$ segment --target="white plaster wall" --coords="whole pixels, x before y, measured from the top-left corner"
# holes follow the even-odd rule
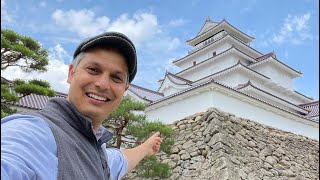
[[[253,90],[249,90],[244,92],[247,94],[249,94],[257,98],[265,101],[270,103],[274,105],[282,108],[292,112],[299,113],[301,113],[300,114],[304,112],[303,110],[299,110],[299,108],[289,104],[279,99],[277,99],[273,97],[270,95],[257,93],[257,91]]]
[[[287,101],[297,105],[297,104],[301,104],[309,102],[311,102],[310,100],[308,101],[303,101],[303,100],[292,95],[289,94],[291,93],[295,93],[293,92],[288,93],[287,91],[283,91],[283,88],[279,88],[279,85],[278,85],[274,87],[270,87],[270,85],[266,85],[267,82],[268,84],[268,80],[264,81],[246,72],[242,71],[241,72],[237,71],[233,71],[229,73],[215,78],[214,77],[215,81],[216,81],[229,86],[234,87],[240,84],[248,83],[249,78],[252,83],[252,84],[258,88],[262,89],[264,91],[268,92],[273,95],[281,98]]]
[[[177,89],[171,86],[167,86],[169,87],[164,88],[162,92],[164,95],[165,96],[169,96],[170,95],[178,92],[182,90],[181,89]]]
[[[264,91],[268,92],[273,95],[275,95],[274,91],[275,92],[280,93],[275,90],[270,91],[267,89],[263,87],[261,80],[252,76],[246,72],[244,72],[242,70],[238,71],[234,71],[230,73],[226,76],[226,75],[215,78],[216,81],[223,84],[233,87],[234,87],[240,84],[246,84],[250,78],[251,83],[258,88],[262,89]],[[283,100],[278,100],[274,97],[270,95],[263,94],[263,95],[256,93],[256,91],[245,91],[245,93],[249,94],[257,98],[283,108],[284,109],[295,112],[301,112],[286,106],[288,105],[287,103],[282,101]],[[279,97],[285,100],[286,100],[283,94],[278,96]]]
[[[173,102],[165,106],[162,106],[154,110],[150,109],[146,111],[145,112],[148,117],[148,119],[153,120],[160,120],[168,124],[170,124],[175,121],[181,119],[185,117],[199,112],[203,112],[207,110],[207,108],[212,106],[212,102],[209,100],[212,99],[212,95],[213,94],[208,91],[195,95],[194,95],[186,99],[180,100],[176,100]]]
[[[253,76],[248,74],[248,72],[246,72],[243,70],[236,70],[229,73],[219,76],[213,79],[218,82],[226,85],[231,87],[235,87],[239,85],[240,84],[244,84],[248,82],[249,80],[254,84],[260,84],[261,82],[262,81],[258,79]]]
[[[268,110],[264,107],[258,107],[252,103],[246,102],[241,99],[225,95],[224,93],[220,92],[214,92],[213,95],[213,106],[218,108],[223,111],[230,112],[234,114],[239,117],[246,118],[257,122],[266,125],[286,131],[306,136],[315,139],[319,140],[319,127],[315,127],[297,121],[292,118],[283,116],[275,113]]]
[[[197,64],[208,59],[209,58],[213,57],[213,52],[216,52],[217,55],[222,52],[230,48],[231,46],[230,42],[224,41],[221,43],[219,43],[215,45],[211,45],[202,50],[198,51],[195,53],[186,58],[186,59],[179,63],[179,67],[183,70],[193,66],[193,62],[196,61]]]
[[[294,104],[302,104],[304,103],[311,102],[311,100],[304,99],[298,98],[294,95],[292,94],[295,94],[294,90],[284,91],[281,87],[281,90],[278,89],[280,89],[279,86],[280,86],[279,84],[275,86],[273,84],[270,88],[270,85],[261,85],[265,91],[266,91],[276,96],[281,97],[281,98]]]
[[[272,81],[279,84],[280,85],[286,88],[293,90],[292,79],[293,78],[282,70],[275,66],[270,64],[270,62],[269,61],[267,65],[262,65],[254,67],[252,68],[256,71],[267,76],[267,77],[271,78]]]
[[[228,54],[222,57],[219,57],[204,65],[201,65],[201,67],[198,67],[187,72],[179,74],[181,77],[189,80],[194,81],[198,80],[202,78],[210,75],[217,72],[229,67],[232,66],[238,62],[237,58],[232,54]]]
[[[171,103],[152,110],[148,107],[146,113],[150,119],[156,120],[157,119],[161,120],[166,123],[170,124],[187,116],[200,112],[204,112],[210,107],[215,107],[223,111],[228,112],[234,114],[238,117],[246,118],[257,122],[266,125],[305,136],[315,139],[319,140],[319,127],[315,127],[298,121],[297,120],[303,121],[303,118],[291,117],[285,117],[281,115],[271,111],[273,109],[269,107],[259,107],[253,103],[245,101],[245,98],[241,98],[226,94],[228,92],[222,89],[222,91],[218,90],[210,91],[206,91],[183,100],[177,100]]]

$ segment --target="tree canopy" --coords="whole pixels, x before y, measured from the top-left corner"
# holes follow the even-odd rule
[[[21,35],[11,30],[5,29],[1,31],[1,71],[11,66],[18,66],[23,70],[27,72],[34,71],[32,70],[39,71],[46,71],[48,63],[48,53],[46,49],[42,48],[39,42],[35,40],[30,37]]]
[[[21,35],[11,30],[6,29],[1,31],[1,70],[5,70],[9,67],[16,66],[20,68],[26,72],[37,71],[42,72],[47,71],[48,59],[48,53],[46,49],[42,48],[39,42],[29,37]],[[45,95],[50,97],[55,96],[55,92],[51,88],[49,82],[34,79],[28,81],[17,79],[12,82],[4,79],[5,78],[1,77],[1,118],[16,112],[17,111],[9,106],[19,101],[23,97],[31,94],[32,93],[40,95]]]
[[[142,113],[146,106],[144,103],[133,100],[125,96],[119,106],[104,122],[104,126],[110,129],[115,135],[114,139],[109,144],[118,148],[123,147],[125,148],[132,147],[139,145],[142,143],[154,133],[159,131],[161,135],[162,142],[160,147],[160,151],[169,154],[174,143],[173,136],[173,130],[170,126],[165,124],[160,121],[151,121],[147,119],[147,116]],[[136,169],[140,176],[149,177],[159,177],[161,178],[168,177],[170,172],[170,168],[168,164],[160,163],[155,156],[145,157]]]

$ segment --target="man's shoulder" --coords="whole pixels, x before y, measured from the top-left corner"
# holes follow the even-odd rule
[[[41,133],[44,134],[48,133],[50,130],[49,126],[46,121],[39,117],[30,115],[18,114],[14,114],[1,119],[1,130],[8,133],[13,131],[17,132],[18,131],[32,132],[36,131],[38,132],[37,134]]]
[[[29,144],[33,144],[35,146],[41,146],[41,144],[45,144],[50,148],[55,149],[56,144],[55,141],[54,137],[50,128],[47,122],[39,117],[34,116],[30,115],[19,114],[15,114],[1,119],[1,136],[2,140],[14,141],[25,142]]]
[[[38,117],[29,115],[15,114],[1,119],[1,167],[10,178],[11,179],[21,179],[22,175],[26,177],[22,179],[34,179],[36,174],[37,179],[46,179],[51,176],[56,177],[57,172],[56,172],[58,164],[57,155],[57,146],[51,130],[46,121]]]

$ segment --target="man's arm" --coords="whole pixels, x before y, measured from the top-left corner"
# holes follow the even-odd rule
[[[57,173],[58,161],[56,155],[56,146],[53,135],[48,125],[41,119],[29,116],[14,115],[5,118],[1,120],[1,179],[9,180],[14,179],[14,180],[31,179],[56,179]]]
[[[128,163],[128,172],[129,172],[135,168],[136,166],[144,157],[152,155],[158,152],[159,152],[160,148],[161,141],[160,134],[161,133],[157,132],[148,139],[142,144],[134,148],[121,150],[124,155]]]

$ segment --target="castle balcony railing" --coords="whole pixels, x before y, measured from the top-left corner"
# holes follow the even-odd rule
[[[196,46],[195,47],[195,48],[190,51],[188,51],[188,54],[190,54],[211,44],[221,39],[227,35],[228,33],[226,31],[222,31],[220,32],[208,39],[201,43]]]

